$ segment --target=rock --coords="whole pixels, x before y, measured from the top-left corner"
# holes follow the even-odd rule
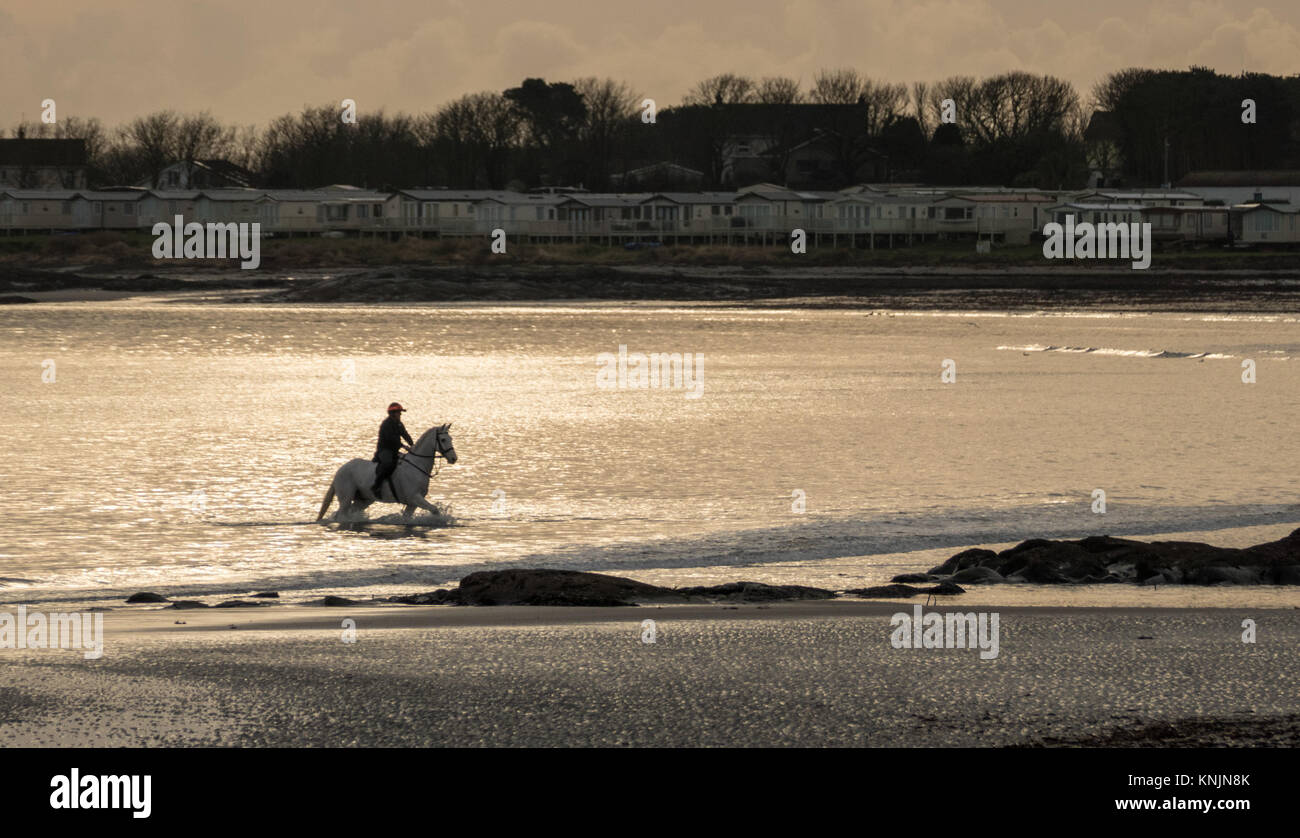
[[[279,597],[278,592],[261,592],[252,595],[252,598],[271,598],[278,599]]]
[[[1300,585],[1300,564],[1284,565],[1278,566],[1273,569],[1273,580],[1274,584],[1290,585]]]
[[[1131,582],[1143,584],[1300,584],[1300,528],[1283,539],[1242,549],[1220,547],[1197,542],[1158,541],[1149,543],[1101,535],[1068,542],[1031,538],[990,558],[989,551],[964,550],[930,572],[942,572],[959,581],[977,582],[979,570],[957,577],[971,568],[992,569],[1008,580],[1046,584]]]
[[[139,592],[126,599],[126,603],[130,604],[139,603],[164,603],[169,602],[168,598],[153,592]]]
[[[322,606],[337,607],[354,606],[362,603],[339,596],[326,595],[321,602]]]
[[[244,600],[234,599],[236,600],[229,600],[216,604],[213,608],[233,608],[256,607],[260,607],[268,605],[270,603],[259,602],[255,602]]]
[[[784,600],[817,600],[834,598],[832,591],[811,587],[791,585],[783,585],[777,586],[754,582],[734,582],[715,586],[678,588],[675,592],[688,597],[702,597],[726,599],[730,601],[757,602],[766,602]]]
[[[453,589],[439,589],[431,592],[393,596],[388,598],[388,602],[416,605],[445,604],[461,604],[459,592]]]
[[[890,581],[894,583],[923,583],[931,581],[933,578],[930,574],[922,573],[905,573],[893,577]]]
[[[996,561],[999,556],[994,551],[977,548],[970,548],[951,557],[941,565],[931,569],[928,573],[933,576],[948,576],[960,570],[970,567],[980,565],[988,561]]]
[[[200,601],[173,601],[169,607],[175,609],[188,609],[207,608],[212,607],[207,604]]]
[[[1262,584],[1262,574],[1258,568],[1246,568],[1226,566],[1210,566],[1195,569],[1189,572],[1186,577],[1189,584],[1209,585],[1214,584],[1255,585]]]
[[[979,584],[992,584],[1006,582],[1005,578],[997,571],[990,567],[980,566],[972,566],[956,572],[946,581],[954,583]]]
[[[500,571],[484,571],[471,574],[462,579],[456,593],[458,601],[468,605],[544,605],[599,606],[633,605],[639,600],[681,600],[682,596],[672,590],[620,577],[586,572],[543,569],[512,569]]]
[[[923,592],[921,589],[904,584],[892,584],[888,585],[846,590],[846,594],[869,598],[910,598]]]

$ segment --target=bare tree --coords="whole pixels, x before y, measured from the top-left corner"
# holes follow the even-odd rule
[[[197,114],[184,116],[178,120],[175,131],[175,140],[172,152],[176,160],[184,164],[187,187],[192,188],[198,160],[227,157],[234,145],[235,128],[221,125],[208,111]]]
[[[821,70],[815,75],[813,87],[809,94],[809,99],[816,104],[836,104],[843,105],[856,104],[863,94],[866,81],[854,68],[840,68],[831,70]]]
[[[904,85],[873,81],[850,68],[820,71],[815,78],[814,86],[808,97],[815,103],[829,105],[867,105],[867,123],[865,127],[869,134],[876,136],[888,125],[905,112],[907,100],[907,89]]]
[[[589,155],[590,165],[587,176],[597,188],[605,188],[608,183],[615,148],[636,113],[640,96],[625,83],[607,78],[588,77],[576,81],[573,86],[583,98],[587,110],[579,136]]]
[[[684,105],[702,105],[747,104],[755,101],[755,84],[751,79],[730,73],[726,73],[700,81],[683,100]]]
[[[138,164],[150,181],[151,187],[156,189],[161,172],[172,160],[177,143],[180,119],[174,111],[160,111],[136,119],[118,129],[119,142],[131,146]]]
[[[911,89],[911,106],[918,125],[924,137],[929,138],[934,124],[938,120],[930,118],[935,114],[931,111],[928,99],[929,87],[928,83],[921,81],[913,83]]]
[[[755,93],[755,100],[759,103],[768,105],[781,104],[800,104],[804,98],[798,81],[787,77],[766,77],[758,84]]]

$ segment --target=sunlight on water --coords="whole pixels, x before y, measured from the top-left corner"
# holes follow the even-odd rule
[[[814,585],[831,563],[857,583],[898,571],[872,557],[941,554],[1035,536],[1117,535],[1262,527],[1279,538],[1298,523],[1295,417],[1300,386],[1300,333],[1295,318],[1169,314],[1025,316],[682,306],[294,307],[132,303],[35,305],[0,310],[6,491],[0,498],[0,599],[100,597],[146,589],[174,593],[347,589],[357,593],[427,588],[489,566],[564,566],[688,580],[702,568],[733,568],[729,578],[761,578],[762,568],[792,564]],[[449,420],[460,463],[443,466],[429,493],[452,517],[402,521],[397,506],[372,506],[368,525],[348,530],[313,523],[334,469],[352,457],[370,457],[385,404],[401,400],[412,435]],[[597,389],[597,355],[630,351],[703,354],[701,399],[673,389]],[[1258,359],[1258,384],[1242,384],[1240,359]],[[1107,515],[1092,514],[1090,494],[1099,487],[1108,493]],[[956,361],[957,383],[940,382],[942,360]],[[55,381],[41,382],[46,360],[54,361]]]

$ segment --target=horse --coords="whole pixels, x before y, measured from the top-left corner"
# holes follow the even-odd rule
[[[379,497],[375,497],[371,491],[378,466],[374,462],[358,458],[348,461],[336,471],[319,511],[317,521],[323,519],[337,495],[340,516],[362,511],[374,502],[404,504],[403,518],[410,520],[417,506],[439,516],[440,510],[425,499],[434,464],[438,456],[442,456],[449,464],[455,464],[458,458],[449,431],[451,424],[447,423],[427,429],[400,459],[390,479],[381,486]]]

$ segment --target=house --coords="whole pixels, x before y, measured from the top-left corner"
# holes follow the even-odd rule
[[[937,232],[962,232],[999,239],[1009,244],[1028,244],[1032,237],[1046,222],[1046,211],[1055,201],[1046,195],[1036,192],[976,191],[939,199],[934,202],[933,209]]]
[[[1190,243],[1201,242],[1210,243],[1226,241],[1229,235],[1230,213],[1228,208],[1220,206],[1170,207],[1147,207],[1143,214],[1144,220],[1152,225],[1152,238],[1165,243]]]
[[[1234,237],[1242,243],[1255,244],[1300,244],[1300,207],[1288,204],[1252,202],[1231,207],[1231,218]]]
[[[31,190],[5,189],[6,203],[5,209],[0,211],[5,220],[6,227],[12,230],[53,231],[79,230],[85,227],[89,218],[89,211],[77,205],[86,203],[76,190]]]
[[[620,194],[591,194],[571,196],[558,204],[554,209],[555,218],[554,229],[556,233],[589,232],[607,234],[631,233],[649,229],[649,220],[653,215],[652,209],[641,206],[651,196],[646,193],[624,193]],[[534,225],[533,230],[539,234],[551,234],[550,209],[547,222]]]
[[[264,190],[232,188],[228,189],[204,189],[195,200],[195,220],[205,223],[209,222],[224,223],[261,223],[267,194]]]
[[[180,215],[187,223],[191,220],[196,220],[196,209],[200,195],[198,191],[184,190],[147,190],[137,204],[137,227],[148,230],[161,221],[172,225],[176,216]]]
[[[760,183],[740,189],[734,200],[737,214],[744,220],[740,226],[762,229],[788,229],[799,228],[810,230],[825,228],[829,232],[833,225],[834,213],[832,202],[840,197],[840,193],[832,191],[799,191],[769,183]]]
[[[29,190],[52,189],[86,189],[87,152],[85,141],[81,139],[20,138],[0,139],[0,186]]]
[[[1081,203],[1124,203],[1155,207],[1160,206],[1202,206],[1205,202],[1204,197],[1191,191],[1181,190],[1095,190],[1087,192],[1074,193],[1070,200]]]
[[[132,189],[122,190],[94,190],[82,191],[79,196],[81,200],[74,209],[82,214],[82,229],[125,230],[133,230],[139,226],[139,209],[147,194],[144,190]]]
[[[1227,206],[1249,203],[1274,203],[1283,202],[1300,206],[1300,170],[1247,170],[1243,171],[1198,171],[1190,173],[1177,182],[1179,189],[1199,195],[1207,202],[1214,201]]]
[[[1044,224],[1052,222],[1064,225],[1068,217],[1072,216],[1074,225],[1085,222],[1094,224],[1103,223],[1140,223],[1144,221],[1144,213],[1148,208],[1142,204],[1128,203],[1084,202],[1066,202],[1049,207],[1044,211],[1047,219]]]
[[[703,184],[705,176],[702,171],[668,161],[659,161],[610,176],[610,186],[628,193],[643,190],[698,190]]]
[[[248,170],[224,159],[207,159],[188,162],[182,161],[173,163],[161,170],[157,179],[156,188],[175,190],[199,190],[223,188],[250,188],[255,186],[256,175]],[[136,185],[143,187],[151,187],[155,185],[152,177]]]
[[[456,190],[420,188],[399,190],[387,200],[386,214],[389,224],[403,230],[437,230],[444,233],[461,232],[470,232],[475,228],[476,206],[480,201],[502,193],[492,190]]]

